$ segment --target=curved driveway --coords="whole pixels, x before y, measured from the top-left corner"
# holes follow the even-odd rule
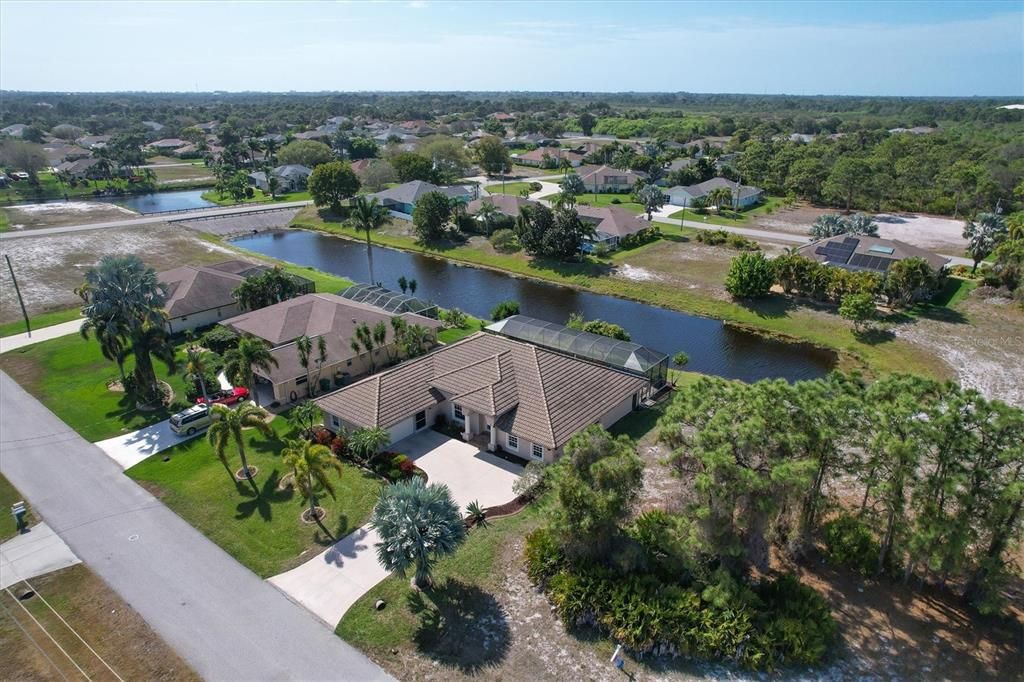
[[[0,469],[71,549],[110,585],[206,680],[356,680],[389,679],[376,665],[340,639],[313,616],[230,557],[121,472],[120,467],[96,447],[81,438],[6,375],[0,371]]]

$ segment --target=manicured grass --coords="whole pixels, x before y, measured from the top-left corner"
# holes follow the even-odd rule
[[[235,199],[229,196],[221,196],[219,192],[215,190],[211,190],[203,193],[201,197],[206,200],[222,206],[228,206],[241,204],[258,203],[285,202],[311,200],[311,196],[308,191],[277,194],[272,200],[269,194],[264,193],[262,190],[254,188],[254,193],[252,197],[247,197],[240,200]]]
[[[30,316],[30,322],[33,332],[48,326],[54,325],[73,320],[80,317],[80,308],[76,307],[63,310],[54,311],[34,316]],[[20,320],[9,322],[4,324],[0,324],[0,337],[8,336],[25,333],[25,327],[24,320]],[[15,311],[20,313],[20,308]]]
[[[4,517],[0,523],[0,543],[18,534],[14,518],[10,511],[13,504],[19,501],[25,501],[25,499],[19,492],[4,476],[0,473],[0,513]],[[25,518],[25,526],[30,526],[39,521],[37,520],[26,500],[27,512]]]
[[[316,525],[303,523],[299,516],[308,504],[290,488],[279,490],[278,483],[289,471],[282,463],[280,455],[285,439],[296,436],[284,417],[278,416],[270,423],[276,435],[268,439],[253,431],[246,431],[246,450],[249,464],[258,468],[256,479],[261,494],[257,498],[248,483],[235,482],[220,462],[204,435],[143,461],[125,472],[156,495],[169,507],[243,564],[263,578],[278,574],[312,558],[331,542]],[[322,493],[317,502],[328,512],[324,524],[339,539],[364,523],[377,499],[381,484],[375,475],[345,463],[341,478],[334,476],[336,499]],[[241,467],[233,444],[228,452],[232,471]],[[163,462],[164,455],[170,455],[170,462]]]
[[[445,344],[453,343],[469,336],[481,330],[488,322],[468,316],[466,327],[444,329],[438,333],[438,341]]]
[[[613,425],[609,430],[614,435],[627,435],[634,440],[643,443],[652,443],[656,437],[656,424],[672,401],[672,393],[661,399],[652,407],[634,411],[625,416]],[[675,382],[677,389],[683,389],[691,386],[701,379],[704,375],[697,372],[675,370],[669,369],[669,380]]]
[[[972,280],[953,277],[948,277],[944,287],[941,291],[937,293],[930,303],[931,305],[952,308],[967,297],[970,292],[981,284],[980,280]]]
[[[782,197],[767,196],[762,204],[745,211],[736,211],[724,210],[721,216],[715,210],[710,209],[704,214],[699,214],[691,208],[681,209],[668,217],[677,220],[685,216],[686,220],[697,222],[705,222],[709,224],[728,226],[747,226],[751,224],[753,217],[768,213],[769,209],[774,212],[783,207],[786,199]]]
[[[299,266],[282,262],[282,266],[285,271],[314,281],[317,293],[337,293],[349,287],[354,283],[351,280],[326,273],[310,267]]]
[[[526,182],[506,182],[503,187],[502,183],[498,183],[485,186],[485,189],[492,194],[503,194],[515,196],[519,196],[521,191],[525,189],[529,190],[530,183]]]
[[[0,232],[7,232],[10,228],[10,221],[8,217],[4,211],[0,210]]]
[[[169,376],[165,366],[153,359],[158,379],[168,381],[176,396],[169,407],[146,412],[137,409],[133,400],[123,393],[108,390],[105,383],[118,377],[117,365],[102,356],[99,345],[93,338],[86,340],[77,334],[47,341],[14,350],[0,356],[0,367],[73,429],[87,439],[94,442],[132,431],[163,420],[186,406],[184,381],[181,372]],[[134,360],[130,357],[125,364],[126,373],[132,372]],[[179,365],[184,355],[183,348],[178,349]]]
[[[599,194],[588,193],[577,196],[577,203],[594,207],[605,207],[612,206],[624,209],[633,213],[640,214],[644,213],[644,209],[642,205],[632,201],[630,194]],[[619,203],[612,201],[617,199]]]
[[[566,263],[532,259],[524,253],[500,254],[484,243],[419,245],[412,237],[380,231],[373,237],[376,243],[415,252],[427,253],[458,262],[464,262],[646,303],[652,305],[723,320],[782,339],[804,341],[841,352],[840,368],[866,370],[872,373],[908,372],[948,379],[947,367],[928,351],[898,339],[875,343],[857,338],[850,324],[835,315],[814,314],[780,293],[755,301],[734,301],[666,283],[632,280],[610,276],[609,264],[590,257],[583,262]],[[292,226],[316,230],[360,241],[364,237],[343,223],[325,221],[316,210],[309,208],[299,213]],[[660,223],[668,239],[686,241],[672,225]],[[627,254],[615,254],[614,260],[621,260]]]
[[[190,165],[185,166],[175,165],[169,165],[164,167],[156,167],[151,169],[154,173],[158,183],[170,183],[174,186],[189,184],[194,186],[200,183],[212,186],[216,181],[210,170],[204,166]]]
[[[461,631],[484,619],[493,618],[496,622],[504,619],[491,593],[510,568],[501,562],[501,549],[512,539],[526,535],[541,523],[541,509],[535,502],[516,515],[491,521],[487,526],[471,529],[465,542],[456,553],[439,561],[433,573],[435,588],[421,592],[421,602],[411,590],[407,578],[391,576],[371,589],[353,605],[337,625],[336,634],[378,660],[397,662],[402,660],[404,651],[417,651],[443,663],[474,667],[481,662],[472,659],[480,653],[473,644],[462,640]],[[388,606],[379,612],[373,608],[377,599],[383,599]],[[397,655],[391,653],[392,648],[400,650]]]

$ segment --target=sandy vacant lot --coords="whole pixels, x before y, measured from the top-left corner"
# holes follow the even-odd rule
[[[239,257],[236,252],[202,239],[194,232],[184,227],[165,224],[140,226],[36,237],[28,237],[2,242],[3,252],[10,256],[29,315],[71,307],[80,302],[72,290],[82,283],[85,271],[95,264],[103,254],[120,255],[137,254],[158,271],[190,263],[211,263]],[[21,316],[8,270],[4,266],[0,272],[0,322],[12,321]]]
[[[2,209],[6,214],[11,224],[11,230],[28,230],[49,227],[111,221],[133,217],[138,214],[130,210],[111,203],[92,201],[71,201],[21,205]]]

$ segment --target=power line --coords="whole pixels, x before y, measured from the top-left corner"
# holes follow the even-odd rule
[[[89,676],[78,664],[71,656],[56,640],[24,605],[8,588],[4,588],[7,593],[33,621],[39,628],[68,659],[82,675],[90,682],[93,680]]]
[[[0,600],[0,606],[15,624],[43,656],[49,663],[61,678],[68,682],[66,675],[63,672],[55,663],[52,659],[18,620],[8,609],[7,606]]]

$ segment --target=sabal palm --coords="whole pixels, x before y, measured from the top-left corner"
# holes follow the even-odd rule
[[[195,346],[190,346],[186,352],[186,363],[184,369],[188,378],[194,382],[198,380],[205,403],[209,405],[209,396],[205,380],[205,374],[211,368],[207,361],[207,354]]]
[[[333,455],[327,446],[312,443],[307,440],[289,440],[282,451],[283,463],[292,469],[297,489],[309,505],[310,518],[314,519],[324,533],[333,540],[333,535],[323,524],[316,510],[317,504],[316,492],[318,487],[323,489],[332,499],[336,499],[336,492],[328,474],[334,471],[340,476],[342,472],[342,465]]]
[[[310,396],[314,396],[316,391],[316,385],[319,379],[323,364],[326,361],[327,353],[326,341],[322,335],[317,337],[316,345],[317,347],[317,356],[316,358],[317,370],[315,378],[310,376],[310,362],[313,358],[312,355],[313,341],[306,335],[302,335],[296,341],[296,346],[299,363],[306,373],[307,386]]]
[[[225,355],[225,371],[233,384],[241,384],[247,387],[258,405],[258,396],[256,390],[255,369],[260,369],[266,372],[270,371],[271,367],[278,367],[278,362],[264,342],[254,337],[246,336],[241,338],[237,347],[228,351]]]
[[[974,262],[972,273],[976,271],[980,262],[992,252],[997,244],[1006,237],[1007,229],[1005,220],[1002,216],[992,213],[980,213],[974,221],[970,220],[966,221],[962,237],[968,240],[967,251]]]
[[[374,283],[371,239],[370,234],[372,230],[378,229],[386,223],[389,215],[387,209],[383,207],[375,197],[369,198],[362,194],[354,198],[351,203],[350,221],[357,230],[365,231],[367,244],[367,250],[369,269],[369,282]]]
[[[432,567],[437,560],[455,551],[465,539],[465,529],[458,506],[454,502],[446,485],[426,485],[417,477],[410,481],[397,483],[384,489],[375,507],[370,524],[378,533],[381,540],[376,546],[378,560],[385,569],[404,576],[409,569],[414,569],[413,585],[419,587],[430,585]]]
[[[226,454],[227,447],[230,442],[235,442],[245,477],[259,496],[259,492],[252,477],[252,470],[247,461],[243,430],[247,428],[255,428],[262,436],[269,437],[273,435],[273,429],[264,421],[266,414],[262,409],[250,402],[243,402],[235,409],[215,403],[210,408],[213,421],[207,432],[207,440],[213,447],[215,453],[234,480]]]

